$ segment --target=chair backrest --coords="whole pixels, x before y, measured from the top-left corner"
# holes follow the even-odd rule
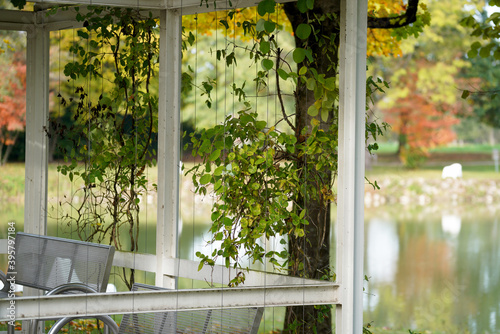
[[[120,334],[173,334],[177,333],[190,334],[256,334],[260,324],[263,312],[263,308],[254,308],[228,309],[220,309],[193,311],[186,311],[140,314],[128,314],[123,316],[119,331]],[[132,291],[139,291],[162,290],[162,288],[136,283],[134,283]]]
[[[25,286],[48,291],[64,284],[73,283],[82,283],[100,292],[105,292],[110,274],[115,248],[112,246],[53,237],[17,232],[16,237],[15,249],[16,253],[16,283]]]

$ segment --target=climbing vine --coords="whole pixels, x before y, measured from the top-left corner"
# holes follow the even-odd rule
[[[79,40],[74,42],[70,49],[74,60],[67,63],[64,68],[64,73],[75,88],[74,96],[58,95],[61,105],[73,109],[74,123],[70,129],[55,120],[52,124],[55,133],[61,136],[60,147],[68,164],[59,165],[58,170],[72,181],[78,179],[84,184],[69,199],[67,203],[61,203],[61,209],[67,212],[63,218],[82,240],[113,244],[118,250],[137,251],[140,227],[139,215],[141,198],[153,187],[147,180],[145,170],[155,164],[153,142],[157,127],[158,96],[153,84],[158,68],[158,42],[157,23],[151,16],[143,18],[137,10],[114,8],[88,7],[84,9],[76,8],[78,21],[85,27],[77,32]],[[129,272],[123,269],[123,278],[129,289],[134,281],[134,269]],[[95,86],[103,88],[99,93],[95,93]],[[76,201],[77,196],[82,200]]]
[[[239,88],[233,91],[244,103],[244,108],[226,117],[222,123],[191,135],[192,154],[203,161],[185,172],[192,177],[196,193],[203,195],[210,194],[215,197],[211,216],[212,224],[211,229],[213,250],[210,255],[198,251],[197,256],[201,259],[200,268],[205,264],[213,265],[218,261],[237,270],[230,284],[237,285],[244,282],[245,277],[241,259],[248,256],[253,262],[271,262],[277,269],[300,275],[309,276],[304,269],[309,266],[307,257],[298,256],[299,251],[286,247],[279,251],[264,249],[263,240],[277,236],[285,246],[289,239],[295,239],[297,247],[309,241],[306,226],[318,223],[317,219],[303,203],[316,202],[326,210],[336,199],[334,185],[337,172],[338,118],[338,91],[335,62],[330,57],[337,54],[337,34],[334,30],[328,33],[317,29],[325,21],[335,20],[332,13],[310,13],[312,1],[299,1],[298,6],[307,18],[295,31],[295,36],[303,42],[292,50],[283,50],[277,42],[282,25],[274,19],[278,6],[273,0],[265,0],[260,2],[257,8],[258,18],[253,21],[238,22],[239,26],[246,27],[245,32],[253,42],[250,46],[232,46],[247,50],[247,55],[259,68],[253,80],[263,87],[273,77],[281,116],[273,125],[258,116],[256,108]],[[284,92],[281,87],[286,86],[303,87],[312,94],[310,106],[306,109],[309,121],[304,124],[296,122],[294,113],[287,110],[283,101]],[[316,68],[319,55],[314,53],[309,43],[319,44],[322,53],[332,65],[327,74]],[[380,125],[376,122],[367,122],[366,139],[374,138],[383,133],[384,124]],[[382,91],[386,84],[382,80],[369,78],[367,84],[369,96],[376,91]],[[226,66],[236,66],[233,52],[217,50],[217,60],[225,60]],[[228,28],[227,19],[233,18],[230,12],[224,19],[222,26]],[[377,149],[377,144],[371,144],[367,147],[370,151]],[[322,244],[329,235],[323,234],[320,238]],[[322,277],[330,268],[323,268]],[[285,128],[278,123],[287,124]],[[289,52],[293,57],[286,57]]]

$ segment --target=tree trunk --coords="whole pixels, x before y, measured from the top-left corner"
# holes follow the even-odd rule
[[[0,140],[0,166],[4,165],[3,164],[2,162],[3,160],[3,153],[2,155],[4,145],[3,144]]]
[[[309,225],[304,227],[305,237],[298,237],[291,236],[289,240],[290,264],[290,275],[317,279],[329,274],[330,264],[330,207],[320,200],[307,197],[298,199],[297,208],[306,208]],[[285,321],[285,329],[287,333],[332,333],[331,312],[329,308],[310,306],[287,307]],[[327,19],[320,24],[315,24],[314,30],[328,36],[334,36],[332,52],[327,57],[323,54],[324,47],[319,45],[312,34],[307,42],[307,46],[313,53],[313,59],[317,60],[312,64],[298,64],[315,68],[319,74],[325,74],[327,78],[337,76],[339,33],[339,21]],[[315,102],[313,92],[308,90],[300,81],[295,92],[296,104],[296,134],[299,142],[304,140],[302,129],[307,128],[305,136],[311,131],[310,125],[312,118],[307,112],[310,105]],[[336,18],[340,17],[340,2],[329,0],[316,0],[314,12],[319,16],[325,13],[332,13]],[[299,12],[295,4],[287,3],[284,8],[295,32],[298,25],[302,23],[307,23],[307,16]],[[324,186],[332,183],[332,171],[322,169],[321,176]],[[320,128],[327,131],[337,118],[332,112],[329,116],[327,122],[321,122]],[[304,171],[304,181],[310,187],[318,187],[317,181],[307,177],[308,173]],[[304,42],[296,37],[296,47],[302,46]],[[300,161],[300,165],[305,166],[305,161]],[[305,157],[305,159],[314,159],[314,157]]]
[[[4,155],[2,156],[0,161],[0,165],[4,165],[7,163],[8,159],[9,156],[12,151],[12,149],[19,135],[19,131],[15,131],[13,141],[11,145],[7,145],[6,148]]]

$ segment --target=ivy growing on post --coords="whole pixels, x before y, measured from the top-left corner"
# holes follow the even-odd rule
[[[145,168],[155,165],[155,151],[152,145],[157,128],[158,92],[152,90],[154,78],[158,70],[158,42],[157,23],[151,16],[142,17],[136,9],[89,7],[84,9],[77,8],[77,20],[83,23],[84,29],[78,30],[78,38],[70,49],[75,59],[65,65],[64,73],[75,88],[75,97],[66,97],[59,94],[60,104],[74,106],[74,124],[69,130],[62,124],[52,123],[56,133],[62,135],[61,146],[67,163],[58,167],[58,171],[72,180],[80,180],[83,186],[74,193],[67,203],[61,205],[69,205],[71,209],[63,218],[82,240],[111,244],[121,251],[138,251],[140,224],[139,214],[141,197],[152,187],[146,178]],[[122,277],[129,289],[134,282],[134,270],[127,271],[124,267]],[[96,93],[95,87],[101,87],[101,91]],[[81,200],[75,201],[77,195]]]

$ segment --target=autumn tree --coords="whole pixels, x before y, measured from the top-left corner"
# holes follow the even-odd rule
[[[401,45],[402,55],[396,59],[386,58],[377,58],[372,62],[379,70],[378,75],[382,75],[391,84],[385,97],[376,105],[385,115],[385,119],[391,126],[398,139],[398,154],[403,163],[410,167],[416,167],[425,161],[430,148],[451,142],[455,137],[452,126],[459,122],[458,114],[465,114],[470,107],[459,98],[462,92],[458,89],[465,83],[461,77],[463,72],[468,70],[470,64],[465,57],[467,48],[473,41],[465,28],[457,24],[461,19],[481,6],[480,2],[474,7],[464,8],[462,1],[450,1],[446,2],[430,1],[429,10],[433,19],[428,28],[419,36],[418,40],[405,40]]]
[[[13,146],[18,138],[19,133],[23,131],[25,126],[26,100],[26,65],[23,60],[17,58],[11,66],[6,66],[1,68],[0,73],[4,79],[0,101],[0,166],[6,163]]]
[[[392,130],[398,134],[399,140],[399,145],[398,152],[401,159],[405,166],[412,168],[419,167],[425,160],[428,154],[428,149],[448,143],[455,139],[455,134],[452,129],[453,125],[459,122],[457,115],[461,104],[456,102],[451,104],[441,101],[434,101],[432,95],[418,87],[419,76],[425,74],[426,61],[422,60],[416,63],[418,70],[414,69],[404,69],[398,79],[398,84],[403,85],[405,89],[404,93],[393,102],[392,107],[385,110],[386,121],[391,124]]]

